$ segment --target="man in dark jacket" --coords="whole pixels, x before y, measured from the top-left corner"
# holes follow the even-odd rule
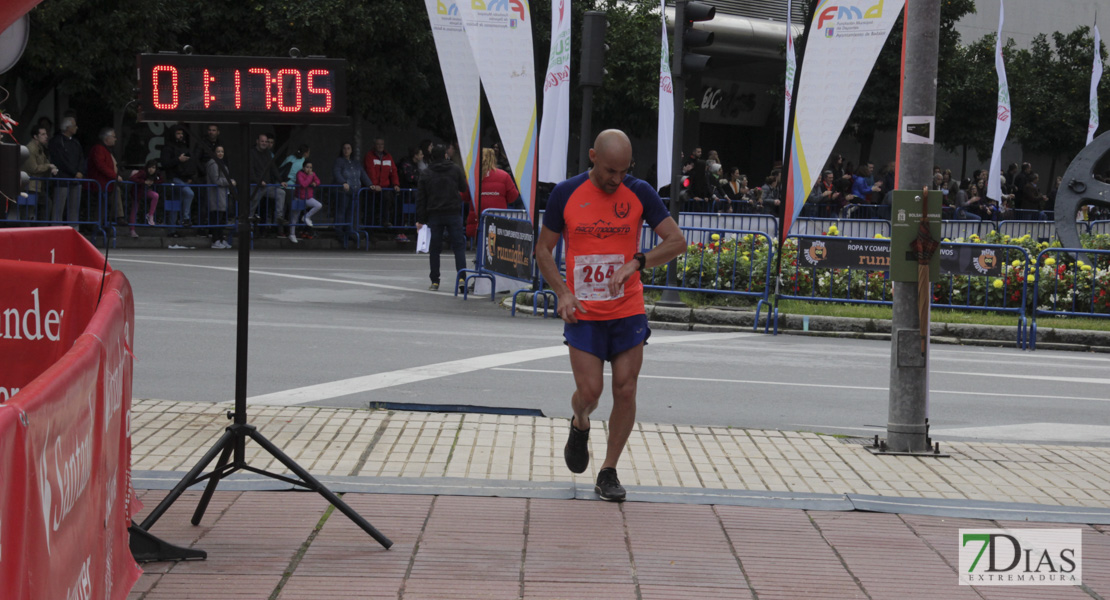
[[[418,233],[425,225],[430,228],[430,246],[429,251],[431,290],[438,290],[440,281],[440,255],[443,233],[446,228],[455,258],[456,273],[466,267],[465,239],[462,209],[464,202],[469,203],[467,181],[462,169],[446,158],[447,147],[442,144],[436,144],[431,151],[431,163],[419,181],[416,205],[416,225]]]
[[[81,179],[85,176],[82,171],[84,158],[82,146],[74,137],[77,130],[76,117],[67,117],[62,120],[59,131],[49,143],[50,162],[57,166],[57,177],[68,179]],[[74,227],[79,218],[81,185],[73,183],[67,184],[62,183],[55,187],[53,200],[52,221],[61,222],[64,209],[66,213],[66,222]]]
[[[182,200],[183,227],[191,227],[191,211],[195,193],[193,189],[189,186],[198,176],[197,164],[191,147],[187,140],[185,127],[179,125],[173,128],[173,139],[163,145],[161,153],[161,162],[167,182],[172,182],[175,186],[166,200]],[[172,226],[176,224],[167,219],[167,225]]]
[[[270,147],[272,142],[267,133],[260,133],[256,141],[256,147],[250,151],[250,183],[256,187],[252,195],[249,213],[252,219],[257,219],[257,210],[262,198],[266,197],[275,201],[275,217],[278,225],[288,225],[288,220],[284,217],[285,203],[285,191],[281,186],[281,179],[274,162]]]

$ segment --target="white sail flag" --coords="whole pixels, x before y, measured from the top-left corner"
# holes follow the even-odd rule
[[[1002,170],[1001,161],[1002,148],[1007,138],[1011,122],[1011,107],[1004,61],[1002,51],[1003,44],[1002,31],[1004,19],[1004,2],[1000,1],[1000,12],[995,55],[996,70],[998,75],[998,95],[996,119],[996,128],[992,155],[988,174],[987,197],[1001,202],[1002,195],[1000,179]]]
[[[796,104],[791,145],[784,223],[786,232],[797,216],[835,145],[864,87],[879,54],[906,0],[822,0],[812,16],[803,59],[804,69],[798,82],[798,94],[791,100]]]
[[[1099,126],[1098,88],[1103,71],[1103,67],[1100,50],[1100,37],[1097,25],[1094,25],[1094,55],[1092,77],[1090,92],[1090,116],[1086,143],[1090,144]]]
[[[543,110],[539,138],[539,150],[538,181],[559,182],[566,178],[570,123],[570,91],[571,27],[570,0],[552,0],[552,31],[549,62],[543,86]]]
[[[535,154],[537,143],[536,83],[532,45],[532,17],[527,0],[463,0],[457,3],[493,116],[523,201],[530,212],[534,210],[534,201],[537,177]]]
[[[479,138],[478,133],[480,126],[480,77],[461,18],[456,0],[425,0],[452,116],[460,150],[467,175],[471,198],[476,198],[480,173]]]
[[[671,184],[674,167],[673,163],[674,153],[673,143],[674,123],[674,109],[673,90],[670,66],[668,35],[666,24],[666,9],[665,0],[661,0],[661,18],[662,24],[661,47],[659,77],[659,100],[656,171],[657,177],[657,190]],[[671,194],[678,193],[672,189]]]
[[[793,36],[791,8],[791,0],[787,0],[786,58],[786,71],[784,97],[785,101],[784,112],[784,128],[783,132],[784,140],[783,152],[785,158],[789,150],[787,135],[789,131],[789,122],[796,69],[796,59]]]

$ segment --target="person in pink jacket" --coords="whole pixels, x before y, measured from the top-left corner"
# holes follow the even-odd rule
[[[296,198],[304,201],[307,211],[304,216],[304,222],[309,227],[313,227],[312,216],[322,208],[321,203],[314,198],[314,188],[320,184],[320,180],[313,170],[313,164],[306,160],[302,168],[296,175]],[[299,211],[291,211],[289,240],[294,243],[298,242],[295,232],[295,228],[299,218]]]

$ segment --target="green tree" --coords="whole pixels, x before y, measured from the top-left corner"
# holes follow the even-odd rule
[[[1042,34],[1035,37],[1030,47],[1016,51],[1007,70],[1011,83],[1011,98],[1014,118],[1011,136],[1020,141],[1024,150],[1051,156],[1051,164],[1045,188],[1054,177],[1058,158],[1074,156],[1085,144],[1089,111],[1089,93],[1093,38],[1088,27],[1082,26],[1067,34],[1053,32],[1051,47],[1046,35]]]
[[[942,147],[953,152],[962,152],[961,179],[966,175],[967,149],[974,149],[979,157],[989,157],[993,149],[993,139],[997,101],[997,85],[990,85],[994,80],[994,53],[996,36],[992,33],[966,46],[957,46],[944,69],[939,74],[938,86],[936,142]],[[1013,40],[1004,49],[1004,56],[1013,54]]]
[[[876,132],[896,129],[898,121],[901,71],[901,58],[903,23],[904,16],[900,16],[894,25],[847,123],[844,130],[861,144],[860,162],[870,161],[871,146]],[[941,4],[940,41],[938,63],[938,108],[941,103],[940,92],[946,85],[945,77],[950,71],[949,64],[956,56],[960,38],[954,24],[964,16],[975,12],[974,0],[949,0]]]
[[[32,125],[30,121],[42,100],[54,89],[72,96],[83,95],[98,98],[112,110],[120,110],[131,100],[134,81],[136,53],[178,48],[177,36],[188,27],[190,4],[173,0],[146,0],[139,2],[109,0],[93,3],[82,0],[46,0],[31,11],[31,37],[21,61],[10,71],[0,77],[0,85],[14,91],[18,80],[27,92],[25,97],[15,99],[8,107],[25,132]]]

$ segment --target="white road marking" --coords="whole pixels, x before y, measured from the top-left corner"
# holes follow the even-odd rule
[[[884,387],[850,386],[825,384],[773,381],[726,379],[695,377],[645,375],[641,373],[640,379],[656,379],[703,382],[747,384],[775,386],[812,387],[831,389],[839,389],[888,392],[890,388]],[[1018,399],[1044,399],[1110,402],[1110,398],[1063,396],[1035,395],[943,390],[930,390],[930,394],[939,394],[981,396],[1002,397]],[[573,373],[568,370],[548,370],[502,367],[498,367],[491,370],[568,375]],[[605,372],[605,376],[610,376],[610,372]]]
[[[932,373],[954,375],[987,377],[1013,379],[1062,382],[1073,383],[1085,383],[1103,385],[1110,384],[1110,379],[1104,378],[1078,377],[1041,375],[1026,375],[994,373],[972,372],[932,371]]]
[[[250,404],[288,406],[320,401],[338,397],[487,369],[513,364],[565,355],[568,351],[565,345],[555,346],[499,353],[363,376],[286,390],[247,398]],[[709,333],[705,334],[680,335],[653,337],[651,344],[660,344],[722,340],[759,335],[746,333]]]
[[[262,275],[301,280],[351,285],[415,293],[421,293],[439,296],[445,296],[443,292],[389,285],[342,279],[337,279],[275,272],[251,269],[249,274],[256,275]],[[214,270],[237,273],[239,268],[207,265],[197,265],[158,261],[127,259],[114,259],[114,261],[169,266]]]

